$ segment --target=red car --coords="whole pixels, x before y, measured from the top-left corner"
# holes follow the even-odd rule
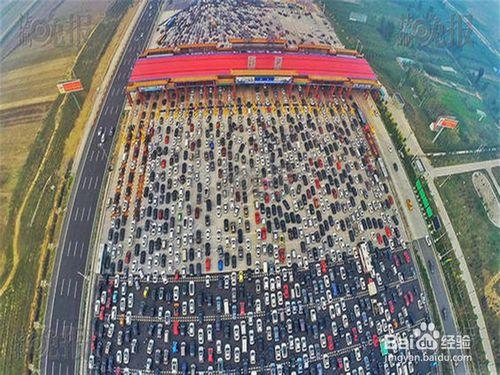
[[[209,272],[211,269],[211,262],[210,258],[207,258],[205,262],[206,271]]]
[[[166,160],[164,159],[162,159],[161,164],[161,168],[164,169],[166,168]]]
[[[406,249],[403,253],[404,259],[405,257],[405,262],[408,263],[410,263],[410,256],[407,250]]]
[[[334,349],[334,344],[332,335],[328,335],[327,338],[327,343],[328,349],[329,351],[333,351]]]
[[[240,315],[243,315],[241,316],[245,315],[245,303],[246,302],[242,301],[240,303]]]
[[[283,284],[283,288],[282,286],[283,292],[283,296],[286,300],[287,299],[290,297],[289,288],[288,284]]]
[[[342,169],[342,165],[341,162],[337,162],[336,164],[338,172],[339,171]]]
[[[320,189],[320,186],[321,188],[320,182],[318,178],[317,179],[316,177],[315,182],[316,189]]]
[[[267,231],[266,227],[263,227],[261,231],[262,239],[264,242],[267,238]]]
[[[327,265],[325,260],[323,259],[321,259],[320,263],[321,267],[321,271],[326,274],[327,272]]]
[[[352,333],[354,341],[354,342],[358,342],[358,334],[357,329],[356,327],[352,327]]]
[[[207,351],[208,357],[208,361],[209,363],[213,363],[214,361],[213,350],[214,349],[210,347],[210,349],[209,347]]]
[[[267,193],[266,192],[264,199],[265,199],[265,203],[268,204],[270,203],[270,195]]]
[[[395,311],[395,309],[394,304],[392,300],[390,300],[388,301],[389,309],[389,310],[392,315]]]
[[[389,227],[387,225],[385,228],[385,232],[388,238],[389,236],[389,239],[392,235],[392,233]]]
[[[166,135],[164,140],[165,144],[168,144],[169,142],[169,135]]]
[[[127,251],[125,258],[125,264],[129,264],[130,263],[131,255],[131,251]]]
[[[178,320],[174,320],[173,322],[173,326],[172,331],[175,336],[179,335],[179,322]]]
[[[374,334],[372,337],[373,343],[374,346],[377,347],[379,346],[379,341],[378,336]]]
[[[279,255],[279,259],[281,263],[285,263],[285,248],[279,248],[278,253]]]
[[[261,222],[261,217],[259,212],[255,212],[255,220],[256,224],[260,224]]]

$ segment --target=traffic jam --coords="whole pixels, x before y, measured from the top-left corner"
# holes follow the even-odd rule
[[[96,289],[88,366],[92,373],[133,373],[192,374],[204,373],[281,374],[398,374],[431,372],[428,364],[396,361],[395,353],[385,349],[384,335],[411,336],[413,327],[429,319],[426,301],[388,184],[377,169],[372,145],[366,140],[367,127],[355,103],[341,96],[331,96],[320,90],[310,98],[298,88],[289,93],[281,86],[238,87],[236,94],[225,88],[189,89],[183,93],[147,93],[138,98],[122,131],[123,139],[109,194],[106,226],[103,234],[101,279]]]

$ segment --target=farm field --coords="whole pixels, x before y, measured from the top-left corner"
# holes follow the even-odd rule
[[[500,239],[500,231],[490,222],[484,209],[480,198],[475,191],[472,179],[472,173],[453,175],[440,189],[440,193],[461,245],[480,300],[497,366],[500,358],[500,337],[497,329],[500,323],[500,297],[498,293],[500,280],[500,252],[498,246]],[[439,186],[447,177],[436,178],[436,185]]]

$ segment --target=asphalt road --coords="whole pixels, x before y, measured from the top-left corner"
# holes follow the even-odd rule
[[[438,260],[435,251],[429,246],[424,238],[419,239],[414,241],[414,246],[421,254],[424,260],[436,299],[436,305],[440,312],[445,335],[460,335],[451,313],[453,308],[447,295],[446,287],[443,282],[444,278],[439,267]],[[467,374],[464,361],[460,361],[455,368],[455,374]],[[450,355],[457,355],[461,354],[460,351],[450,351]],[[443,309],[446,309],[446,317],[444,317],[442,313]]]
[[[50,291],[43,344],[41,368],[42,374],[75,374],[77,333],[84,280],[82,275],[85,271],[94,220],[100,193],[108,162],[108,157],[112,143],[110,129],[114,129],[118,123],[124,103],[124,90],[131,70],[137,56],[143,50],[155,20],[158,1],[151,1],[152,7],[145,7],[122,58],[108,91],[106,99],[94,129],[102,128],[106,135],[106,141],[101,145],[96,131],[88,140],[86,156],[82,161],[80,177],[76,181],[73,203],[68,208],[66,220],[66,229],[60,242]]]

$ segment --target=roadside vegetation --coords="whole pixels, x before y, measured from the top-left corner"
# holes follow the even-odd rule
[[[472,180],[472,172],[449,177],[439,190],[442,199],[445,205],[465,256],[481,305],[497,366],[500,366],[500,338],[498,328],[500,324],[500,249],[498,245],[500,241],[500,231],[491,223],[484,209],[481,199],[475,190]],[[436,179],[437,187],[445,181],[446,177],[441,177]]]
[[[19,170],[9,204],[7,219],[2,243],[6,257],[0,293],[0,321],[2,325],[0,332],[4,339],[0,344],[0,374],[16,374],[25,373],[38,366],[40,338],[43,328],[43,320],[50,277],[62,217],[72,182],[70,171],[76,147],[68,151],[66,147],[68,139],[74,134],[76,124],[85,124],[83,116],[88,115],[97,91],[121,36],[133,14],[132,1],[117,1],[108,8],[105,16],[86,42],[72,68],[75,75],[82,80],[85,90],[76,94],[78,102],[83,105],[81,113],[72,98],[58,95],[50,107],[48,114],[29,149],[24,165]]]
[[[432,233],[433,239],[439,239],[435,244],[436,250],[441,261],[441,265],[447,287],[449,291],[459,330],[462,334],[471,336],[471,349],[469,353],[472,357],[471,369],[478,373],[487,373],[485,356],[477,323],[477,318],[473,311],[472,307],[460,269],[459,262],[451,248],[451,244],[446,233],[441,229]],[[410,183],[414,186],[418,178],[411,162],[412,157],[408,152],[405,139],[401,134],[384,101],[378,99],[376,102],[383,122],[395,147],[399,150],[402,163]],[[432,297],[431,286],[426,281],[427,271],[417,254],[417,260],[427,294]],[[434,213],[438,212],[431,195],[425,179],[420,178],[424,190],[428,198],[431,208]],[[437,322],[440,318],[433,298],[429,297],[432,315]],[[428,227],[432,227],[432,222],[425,214],[420,200],[418,207],[427,221]],[[449,372],[449,366],[448,362],[443,367],[443,372]]]
[[[363,52],[391,96],[396,92],[400,94],[405,104],[404,111],[424,152],[448,151],[468,149],[474,149],[481,145],[499,146],[499,139],[491,134],[497,134],[496,125],[498,121],[499,106],[497,102],[498,92],[498,83],[492,68],[498,63],[496,58],[472,33],[470,42],[460,47],[456,45],[448,46],[450,37],[446,33],[443,41],[431,40],[433,27],[440,23],[449,28],[451,12],[440,3],[413,2],[392,0],[359,2],[324,0],[327,14],[334,23],[334,29],[347,48],[357,48]],[[436,134],[429,130],[429,124],[439,115],[454,115],[459,121],[458,130],[444,131],[435,144],[431,142]],[[418,22],[428,33],[427,40],[412,37],[413,29]],[[366,23],[349,21],[351,11],[367,15]],[[403,31],[402,23],[408,16],[410,20],[408,29]],[[479,122],[480,116],[478,110],[483,112],[487,115]]]

